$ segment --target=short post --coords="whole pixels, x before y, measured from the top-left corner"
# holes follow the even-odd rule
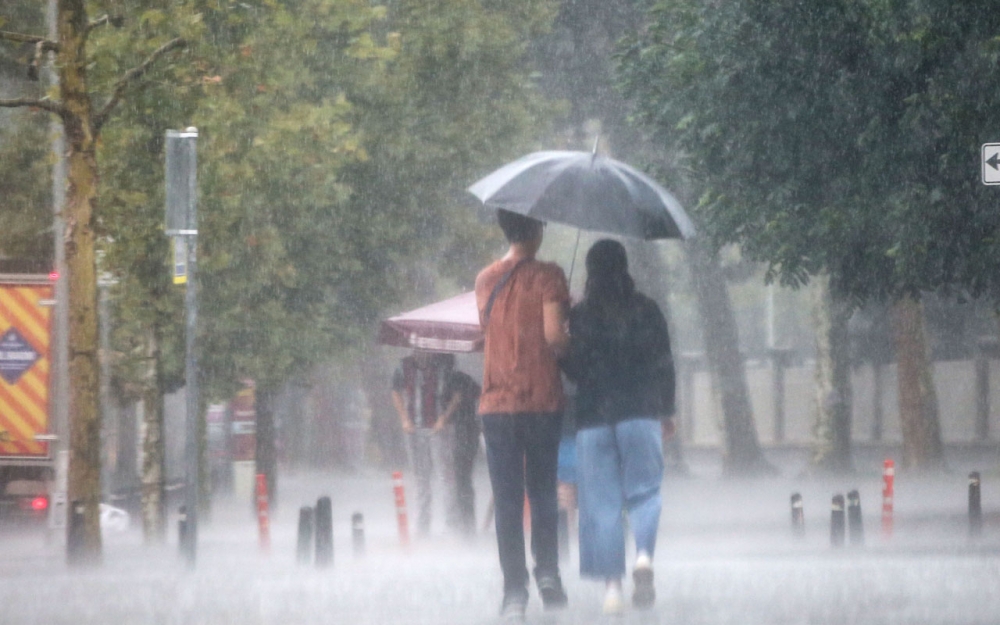
[[[352,516],[351,524],[352,528],[352,538],[353,552],[355,557],[363,556],[365,552],[364,518],[362,512],[354,512]]]
[[[971,472],[969,475],[968,498],[969,530],[970,537],[976,538],[981,535],[983,522],[982,518],[981,501],[981,485],[979,472]]]
[[[847,505],[848,531],[851,545],[860,546],[864,545],[864,531],[860,495],[858,490],[851,490],[847,496]]]
[[[302,506],[299,512],[297,543],[297,561],[301,564],[307,564],[310,560],[313,547],[314,521],[313,508],[308,506]]]
[[[400,541],[403,546],[408,546],[409,542],[408,523],[405,499],[405,495],[402,472],[396,470],[392,474],[395,503]]]
[[[804,508],[803,499],[800,493],[793,493],[791,496],[791,519],[793,536],[800,537],[805,536],[804,517]]]
[[[69,563],[74,563],[79,561],[82,556],[83,547],[85,535],[84,526],[84,521],[85,505],[80,500],[76,500],[71,503],[69,510],[69,521],[67,533],[67,559]]]
[[[567,509],[561,507],[558,511],[558,525],[557,529],[558,537],[558,553],[560,561],[567,561],[569,557],[570,542],[569,537],[569,515]]]
[[[183,555],[185,547],[187,537],[187,513],[186,506],[183,505],[178,508],[178,534],[179,544]]]
[[[317,500],[315,511],[315,541],[316,551],[315,562],[317,567],[323,567],[331,565],[333,561],[332,511],[331,498],[323,496]]]
[[[259,473],[256,477],[256,486],[257,512],[259,531],[259,546],[262,552],[268,552],[270,548],[269,517],[269,507],[267,483],[265,474]]]
[[[889,540],[893,533],[893,508],[894,486],[894,460],[885,458],[883,472],[882,509],[881,526],[883,539]]]
[[[844,499],[843,495],[837,494],[832,498],[831,509],[831,546],[835,548],[843,547],[845,540],[845,520]]]

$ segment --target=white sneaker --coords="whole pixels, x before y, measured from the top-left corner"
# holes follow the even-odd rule
[[[656,596],[653,580],[654,576],[650,558],[642,554],[636,561],[633,573],[634,591],[632,599],[633,607],[640,609],[646,609],[652,607],[655,602]]]
[[[603,609],[603,613],[607,615],[619,615],[624,612],[625,606],[621,588],[616,586],[609,586],[604,597]]]

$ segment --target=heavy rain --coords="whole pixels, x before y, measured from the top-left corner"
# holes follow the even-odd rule
[[[546,623],[986,624],[1000,622],[1000,170],[1000,14],[990,2],[838,0],[439,0],[4,0],[0,16],[0,624]]]

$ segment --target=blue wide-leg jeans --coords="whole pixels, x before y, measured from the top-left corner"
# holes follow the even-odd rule
[[[496,533],[505,591],[519,591],[526,588],[528,580],[523,519],[525,491],[531,506],[531,549],[535,562],[535,577],[559,576],[557,535],[558,515],[556,495],[558,449],[561,431],[561,413],[494,413],[483,415],[482,420],[489,473],[494,497]]]
[[[577,467],[579,514],[580,570],[584,577],[605,579],[622,577],[625,572],[625,546],[623,511],[627,511],[637,550],[653,555],[661,509],[660,490],[663,472],[663,457],[660,419],[656,418],[632,418],[615,424],[581,429],[577,433]]]

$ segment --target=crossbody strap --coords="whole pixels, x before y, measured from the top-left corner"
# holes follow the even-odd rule
[[[484,328],[489,324],[490,316],[496,297],[519,267],[530,260],[530,258],[523,258],[516,263],[513,267],[503,274],[493,289],[487,302],[483,314]]]

